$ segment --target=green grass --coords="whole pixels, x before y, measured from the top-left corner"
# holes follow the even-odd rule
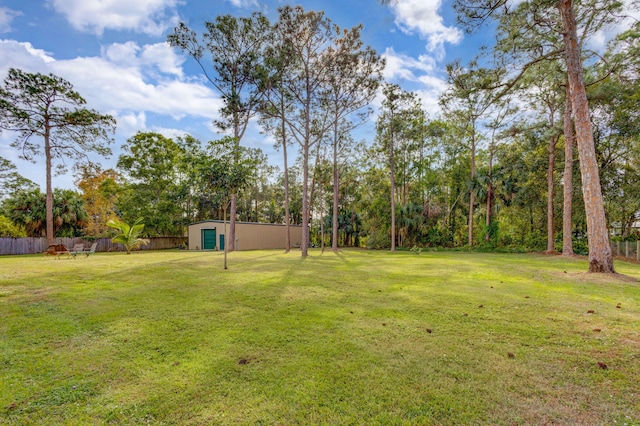
[[[587,260],[535,255],[445,252],[401,253],[345,251],[338,255],[313,251],[308,259],[272,251],[230,253],[228,271],[223,271],[220,253],[168,251],[106,254],[58,260],[41,256],[0,257],[0,424],[52,425],[117,424],[281,424],[360,424],[364,425],[467,424],[640,424],[640,283],[640,265],[617,261],[617,270],[626,276],[586,275]]]

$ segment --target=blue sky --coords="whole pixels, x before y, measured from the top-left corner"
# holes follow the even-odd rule
[[[118,123],[112,158],[99,160],[104,167],[115,167],[121,144],[138,131],[155,131],[170,137],[188,133],[204,142],[221,137],[212,124],[220,104],[217,94],[202,77],[192,60],[166,45],[166,37],[181,20],[201,34],[204,22],[223,14],[246,16],[256,10],[262,11],[274,22],[277,18],[277,8],[288,3],[277,0],[0,0],[0,79],[4,80],[9,68],[14,67],[29,72],[52,73],[68,80],[87,101],[89,107],[114,116]],[[456,23],[450,0],[398,0],[390,6],[382,6],[378,0],[303,0],[297,3],[307,10],[324,10],[329,18],[341,27],[351,27],[360,23],[364,25],[363,40],[387,59],[385,78],[419,94],[425,108],[433,116],[437,114],[437,98],[445,88],[444,66],[457,58],[465,62],[475,56],[481,44],[491,43],[491,30],[472,37],[463,33]],[[14,162],[21,174],[44,186],[44,160],[34,164],[21,161],[13,148],[9,147],[12,137],[6,132],[0,136],[0,155]],[[260,133],[255,125],[243,141],[243,145],[263,148],[274,165],[280,165],[280,154],[273,149],[273,139]],[[65,175],[54,178],[54,187],[73,187],[73,176]],[[374,135],[365,131],[363,136],[370,142]]]

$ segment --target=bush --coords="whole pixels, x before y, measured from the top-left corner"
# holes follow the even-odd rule
[[[27,237],[26,231],[23,228],[16,225],[8,218],[4,216],[0,215],[0,237],[5,238],[20,238]]]
[[[390,239],[385,230],[382,232],[378,231],[370,232],[366,239],[366,247],[369,249],[385,249],[390,247]]]

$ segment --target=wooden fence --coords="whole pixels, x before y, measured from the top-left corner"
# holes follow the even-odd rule
[[[33,254],[45,252],[48,246],[46,238],[0,238],[0,255],[10,255]],[[70,249],[76,244],[82,243],[88,248],[93,242],[97,243],[96,252],[125,251],[124,245],[114,243],[108,238],[104,238],[93,240],[86,240],[80,237],[72,238],[55,238],[54,244],[63,244]],[[158,237],[149,239],[151,243],[140,247],[140,250],[159,250],[183,247],[187,246],[187,237]]]

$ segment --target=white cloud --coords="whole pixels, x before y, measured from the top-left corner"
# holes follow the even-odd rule
[[[184,57],[177,55],[175,50],[167,43],[163,42],[144,46],[141,54],[142,64],[151,65],[163,73],[170,74],[179,77],[183,76],[182,64],[184,63]]]
[[[168,43],[163,42],[140,47],[136,42],[131,41],[124,43],[115,43],[102,48],[102,55],[111,62],[120,66],[127,68],[145,68],[145,72],[152,72],[157,78],[159,74],[167,74],[177,77],[183,77],[182,65],[184,62],[184,57],[178,56],[173,48],[170,47]]]
[[[429,1],[421,0],[398,0],[390,4],[395,14],[395,23],[401,28],[403,32],[410,34],[417,32],[419,36],[427,40],[427,48],[430,52],[438,54],[441,58],[444,54],[444,43],[457,44],[462,40],[463,36],[462,31],[458,28],[444,26],[442,15],[438,13],[443,0],[433,0]]]
[[[47,0],[56,12],[63,14],[71,25],[78,30],[101,35],[105,29],[120,30],[130,30],[156,36],[162,35],[163,31],[177,23],[178,19],[175,8],[183,0]]]
[[[27,72],[52,73],[69,81],[88,102],[88,107],[115,117],[118,124],[114,154],[111,159],[106,161],[107,166],[114,167],[118,152],[118,143],[140,131],[167,131],[168,137],[186,133],[195,120],[213,130],[212,121],[218,118],[222,102],[217,94],[202,81],[183,78],[181,66],[183,59],[177,57],[165,43],[140,46],[131,42],[104,46],[100,56],[78,58],[67,60],[56,60],[50,53],[36,48],[30,43],[11,40],[0,40],[0,82],[4,79],[10,66]],[[30,165],[20,162],[20,173],[42,184],[39,169],[34,168],[34,173],[28,172]],[[13,135],[6,133],[0,135],[0,151],[4,152]],[[64,183],[56,177],[56,187]],[[174,129],[184,126],[184,131]],[[208,138],[207,134],[197,136]],[[70,179],[69,188],[74,183]],[[12,158],[9,154],[3,157]]]
[[[32,44],[28,42],[20,42],[13,40],[0,40],[0,75],[3,80],[10,67],[26,70],[33,72],[49,73],[49,64],[55,60],[49,53],[43,50],[34,48]]]
[[[383,54],[387,65],[384,71],[384,77],[386,81],[398,82],[407,90],[413,90],[421,100],[424,109],[432,116],[436,115],[440,112],[439,102],[440,95],[447,89],[447,82],[438,76],[439,71],[436,65],[435,59],[426,55],[421,55],[417,59],[410,56],[399,54],[392,48],[387,48]],[[382,92],[378,96],[374,101],[374,105],[379,107],[383,101]]]
[[[384,70],[384,78],[387,80],[398,78],[416,82],[418,79],[415,72],[423,72],[421,73],[433,72],[435,68],[435,61],[430,57],[422,54],[418,59],[405,55],[397,53],[392,47],[388,47],[382,55],[386,62],[386,66]]]
[[[147,127],[146,124],[146,115],[144,111],[141,111],[137,113],[131,112],[127,112],[120,114],[116,111],[115,111],[110,115],[114,115],[116,119],[119,133],[125,135],[126,138],[140,131],[145,131]]]
[[[240,8],[245,8],[253,6],[258,6],[258,4],[257,0],[229,0],[230,3],[234,6]]]
[[[14,18],[23,14],[21,12],[15,11],[5,7],[0,7],[0,33],[6,33],[12,31],[11,25]]]
[[[153,126],[151,130],[156,133],[162,134],[164,136],[175,140],[179,137],[185,136],[189,133],[183,129],[169,128],[158,126]]]
[[[135,43],[116,44],[105,47],[100,57],[80,57],[68,60],[56,60],[43,50],[34,48],[32,44],[0,39],[0,79],[4,77],[9,68],[8,64],[28,72],[53,73],[71,82],[79,93],[88,100],[89,106],[103,112],[108,111],[117,116],[128,116],[135,114],[139,123],[144,124],[143,116],[138,116],[140,112],[154,113],[178,119],[188,116],[202,117],[212,121],[217,115],[222,102],[213,90],[200,81],[187,81],[181,78],[180,59],[171,53],[165,44],[139,46]],[[162,50],[166,52],[166,56],[161,55]]]
[[[73,83],[76,89],[100,110],[146,111],[170,116],[177,119],[190,115],[214,118],[220,106],[220,101],[211,89],[201,84],[166,78],[154,81],[145,77],[146,69],[144,65],[126,66],[108,61],[107,58],[89,57],[55,62],[52,66],[54,74],[62,76]]]

